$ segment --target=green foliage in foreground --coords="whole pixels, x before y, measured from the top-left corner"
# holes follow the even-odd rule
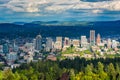
[[[102,59],[104,58],[97,59],[93,59],[89,60],[82,58],[76,58],[73,60],[67,59],[60,61],[53,62],[51,61],[44,61],[32,62],[28,64],[23,64],[18,68],[12,70],[8,70],[0,71],[0,80],[120,80],[120,58],[110,58]]]

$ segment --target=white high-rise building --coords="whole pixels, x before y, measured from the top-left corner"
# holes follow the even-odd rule
[[[46,51],[50,51],[53,47],[53,42],[52,38],[47,38],[46,45]]]
[[[0,45],[0,54],[3,53],[3,45]]]
[[[80,41],[78,39],[74,39],[73,38],[72,43],[74,47],[79,47],[80,45]]]
[[[110,38],[107,40],[107,48],[111,48],[112,46],[112,42]]]
[[[56,41],[54,45],[54,48],[60,50],[62,49],[62,37],[56,37]]]
[[[64,39],[63,50],[62,48],[63,51],[67,49],[67,48],[71,46],[71,40],[67,37],[65,37]]]
[[[10,53],[6,55],[8,65],[9,65],[13,64],[16,59],[17,61],[18,56],[17,58],[17,53],[15,52],[10,52]]]
[[[35,50],[42,50],[42,39],[41,35],[37,35],[36,37],[35,44]]]
[[[81,36],[81,47],[87,47],[88,45],[88,41],[86,37],[87,36]]]
[[[116,40],[112,40],[112,48],[117,48],[118,45]]]
[[[33,39],[33,46],[35,50],[36,43],[36,39]]]
[[[64,47],[70,47],[71,43],[70,44],[70,39],[67,37],[65,37],[64,40]]]
[[[15,42],[14,40],[13,47],[13,51],[17,52],[19,48],[18,47]]]

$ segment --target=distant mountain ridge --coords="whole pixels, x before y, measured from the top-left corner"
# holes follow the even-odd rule
[[[27,22],[14,22],[13,24],[19,25],[23,25]]]
[[[47,22],[41,21],[35,21],[27,23],[25,22],[15,22],[12,24],[20,25],[33,24],[39,25],[52,26],[80,26],[78,25],[84,26],[96,24],[103,24],[101,23],[108,24],[112,24],[110,23],[115,24],[113,23],[117,24],[115,23],[119,24],[120,22],[120,20],[116,20],[118,21],[94,21],[96,22],[92,21],[91,22],[89,21],[45,21]]]

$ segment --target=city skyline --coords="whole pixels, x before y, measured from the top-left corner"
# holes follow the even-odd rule
[[[120,9],[119,4],[120,6],[120,1],[118,0],[109,0],[111,1],[105,0],[101,0],[103,1],[97,0],[73,0],[75,1],[69,0],[63,0],[65,1],[57,0],[59,1],[53,0],[32,0],[28,1],[24,0],[0,0],[0,12],[3,12],[0,15],[0,22],[17,22],[21,21],[25,22],[38,21],[110,21],[119,20],[120,18]]]
[[[0,80],[120,80],[120,0],[0,0]]]

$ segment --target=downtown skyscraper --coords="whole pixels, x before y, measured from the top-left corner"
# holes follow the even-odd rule
[[[101,41],[101,37],[100,34],[97,34],[96,43],[98,45],[100,45]]]
[[[86,37],[87,36],[81,36],[81,47],[87,47],[88,43],[88,41]]]
[[[95,45],[95,30],[90,30],[90,45],[93,46]]]
[[[42,50],[42,39],[41,35],[37,35],[35,41],[35,50]]]

